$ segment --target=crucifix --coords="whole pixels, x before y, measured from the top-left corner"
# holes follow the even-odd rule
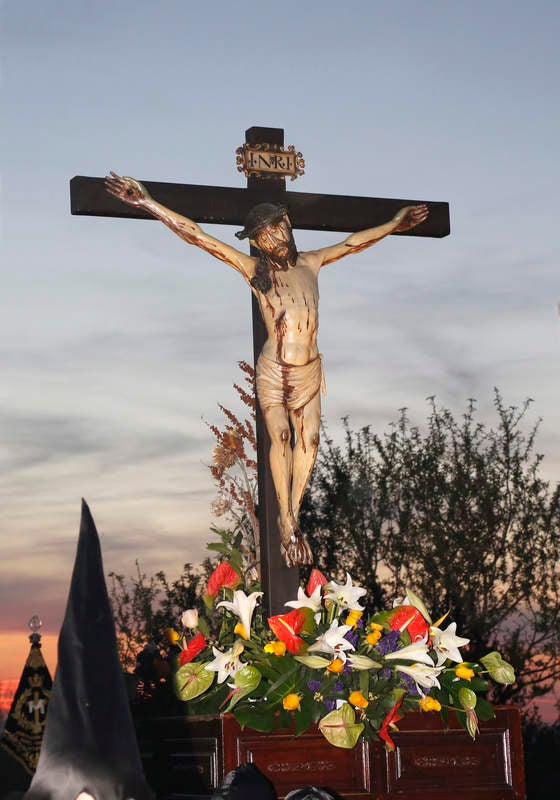
[[[317,273],[322,266],[360,251],[392,233],[442,237],[449,233],[449,208],[447,203],[286,192],[285,176],[295,162],[295,174],[301,174],[303,162],[291,147],[284,151],[283,129],[254,127],[247,130],[245,146],[237,151],[243,155],[248,188],[240,189],[136,181],[113,174],[107,179],[78,176],[71,180],[71,209],[73,214],[158,219],[187,242],[199,246],[240,272],[252,290],[253,338],[257,380],[257,440],[261,569],[261,581],[270,614],[280,613],[287,597],[295,595],[299,580],[298,564],[311,564],[311,551],[297,524],[298,509],[317,454],[322,376],[321,358],[317,348],[318,300]],[[343,242],[305,253],[297,253],[291,228],[351,232]],[[211,237],[199,227],[198,222],[244,226],[236,235],[251,240],[250,255]]]

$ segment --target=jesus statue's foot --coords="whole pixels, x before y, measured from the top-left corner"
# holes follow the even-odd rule
[[[310,546],[306,538],[295,522],[283,526],[279,519],[281,534],[281,541],[280,550],[285,562],[288,567],[308,565],[312,564],[313,558]]]

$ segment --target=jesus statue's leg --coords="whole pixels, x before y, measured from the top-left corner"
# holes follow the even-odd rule
[[[318,452],[321,408],[320,393],[318,392],[307,405],[289,414],[297,439],[293,450],[292,471],[291,504],[293,513],[297,521],[305,490],[309,482]]]
[[[292,463],[291,433],[288,413],[283,406],[271,406],[263,414],[271,442],[269,456],[270,466],[279,508],[279,522],[282,553],[288,567],[298,564],[311,563],[311,554],[307,543],[302,538],[291,505]]]

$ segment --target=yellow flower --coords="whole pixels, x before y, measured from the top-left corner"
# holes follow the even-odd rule
[[[455,673],[457,677],[469,681],[473,678],[475,674],[473,670],[469,668],[464,664],[460,664],[455,668]]]
[[[356,707],[364,709],[368,707],[368,701],[360,691],[354,691],[350,693],[348,700],[350,704]]]
[[[298,694],[294,693],[290,693],[283,698],[283,708],[290,711],[295,710],[299,710],[300,706],[300,698]]]
[[[334,673],[339,673],[343,671],[344,667],[344,662],[339,658],[334,658],[328,665],[326,669]]]
[[[370,625],[370,627],[372,630],[382,632],[384,628],[383,627],[383,626],[377,623],[373,622],[371,622]]]
[[[353,628],[355,628],[358,621],[363,615],[363,611],[359,610],[351,609],[348,614],[345,623],[346,625],[350,625]]]
[[[439,701],[432,697],[426,696],[421,699],[419,703],[420,708],[424,711],[441,711],[441,705]]]
[[[172,628],[167,628],[165,632],[168,642],[172,645],[176,644],[180,641],[181,637],[179,633]]]
[[[269,654],[273,654],[277,656],[283,656],[286,651],[286,643],[277,640],[272,642],[268,643],[264,646],[264,652]]]
[[[370,645],[374,645],[378,642],[382,635],[380,630],[373,630],[373,631],[366,635],[366,642]]]
[[[247,636],[243,625],[242,622],[238,622],[235,626],[234,629],[234,633],[241,636],[245,639],[249,638]]]

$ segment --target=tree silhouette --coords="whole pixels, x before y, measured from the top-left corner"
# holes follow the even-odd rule
[[[477,420],[475,402],[470,400],[460,421],[430,398],[426,430],[411,425],[405,408],[386,434],[378,437],[369,426],[353,432],[345,419],[345,443],[340,447],[324,432],[322,449],[301,514],[302,528],[309,538],[318,567],[341,578],[346,571],[366,588],[376,608],[385,607],[411,587],[437,616],[449,610],[460,634],[470,638],[473,657],[495,648],[515,667],[518,678],[515,685],[501,688],[494,699],[524,705],[550,690],[560,675],[560,488],[551,486],[538,475],[542,457],[534,450],[539,421],[526,434],[522,431],[530,401],[519,408],[505,405],[496,389],[497,426],[489,428]]]

